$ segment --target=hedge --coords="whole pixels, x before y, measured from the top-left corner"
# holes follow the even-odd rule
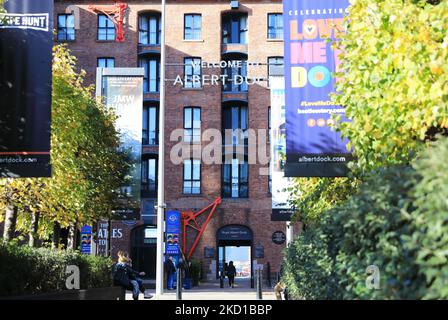
[[[320,220],[313,225],[308,226],[286,251],[284,280],[293,296],[300,299],[446,299],[448,295],[448,186],[448,141],[445,137],[432,147],[411,166],[394,166],[373,171],[364,180],[359,192],[337,207],[324,213]],[[380,273],[380,288],[376,290],[367,288],[366,281],[367,277],[366,268],[371,265],[378,266]]]
[[[65,274],[66,266],[71,265],[75,265],[79,267],[80,271],[80,285],[81,289],[101,287],[108,287],[112,285],[111,271],[113,262],[108,258],[85,255],[75,251],[65,251],[53,250],[41,248],[37,249],[26,246],[21,246],[14,243],[10,243],[0,242],[0,296],[11,296],[55,292],[66,290],[65,280],[69,275]]]

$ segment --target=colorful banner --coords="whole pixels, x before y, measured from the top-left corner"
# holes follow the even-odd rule
[[[284,38],[285,54],[286,112],[286,163],[285,174],[289,177],[334,177],[347,175],[347,163],[353,158],[346,148],[348,140],[342,139],[340,134],[331,127],[334,123],[332,115],[342,115],[342,121],[348,121],[345,117],[345,107],[333,104],[329,95],[333,92],[336,80],[333,75],[339,64],[339,51],[332,48],[331,40],[338,40],[344,31],[344,16],[348,14],[349,0],[290,0],[284,2],[284,19],[285,33]]]
[[[286,142],[285,121],[285,81],[283,76],[271,76],[269,81],[271,92],[271,130],[270,134],[271,158],[270,166],[271,182],[272,206],[272,210],[271,221],[290,221],[294,211],[288,203],[289,193],[284,190],[289,186],[292,186],[293,182],[292,179],[285,177],[284,171],[285,163]]]
[[[120,134],[120,150],[126,153],[128,160],[131,164],[126,183],[120,189],[118,193],[118,198],[119,206],[112,210],[113,218],[117,220],[136,220],[140,219],[141,204],[141,166],[142,144],[143,74],[144,70],[141,68],[132,69],[122,68],[99,68],[98,72],[103,74],[96,87],[104,85],[103,92],[105,99],[107,108],[114,111],[117,117],[115,125]]]
[[[86,225],[81,228],[80,236],[81,238],[81,253],[86,254],[91,254],[92,246],[92,227],[87,225]]]
[[[171,255],[176,257],[180,253],[179,249],[180,233],[180,212],[176,211],[168,211],[166,214],[166,244],[165,251],[166,255]]]
[[[53,11],[53,0],[10,0],[5,2],[6,14],[0,14],[0,164],[0,177],[10,177],[14,178],[29,177],[51,177],[50,154],[51,100],[52,84]]]

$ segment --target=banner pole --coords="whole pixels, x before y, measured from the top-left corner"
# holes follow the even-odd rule
[[[166,0],[162,0],[161,29],[161,72],[160,95],[159,120],[159,143],[158,176],[158,190],[157,213],[157,250],[156,273],[156,295],[163,295],[164,265],[164,254],[163,250],[164,242],[164,215],[165,207],[164,184],[165,139],[165,65],[166,61],[165,42],[166,18]]]

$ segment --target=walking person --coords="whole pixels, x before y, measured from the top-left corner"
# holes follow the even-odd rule
[[[227,269],[227,275],[229,282],[229,287],[235,288],[234,287],[234,281],[236,273],[236,269],[233,263],[233,261],[230,261],[228,266]]]
[[[138,300],[139,296],[139,292],[143,293],[145,299],[149,299],[153,297],[144,287],[142,279],[139,278],[139,276],[144,276],[146,272],[139,272],[131,268],[131,260],[128,253],[124,251],[118,251],[118,262],[115,266],[114,279],[114,285],[123,287],[127,290],[132,290],[132,295],[134,300]]]
[[[167,275],[167,288],[168,290],[172,290],[174,289],[174,285],[176,269],[175,265],[173,261],[173,257],[172,256],[168,256],[168,258],[165,263],[165,268]]]

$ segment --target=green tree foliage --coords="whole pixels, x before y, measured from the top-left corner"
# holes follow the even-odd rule
[[[39,212],[43,218],[40,230],[41,236],[48,236],[53,222],[59,222],[63,228],[74,222],[91,224],[101,217],[107,217],[116,198],[115,192],[124,181],[127,168],[126,155],[118,152],[119,135],[114,126],[115,115],[106,110],[104,106],[93,98],[92,88],[83,86],[84,72],[77,73],[75,59],[63,45],[54,48],[53,77],[51,159],[53,174],[52,178],[28,179],[0,179],[0,208],[12,203],[20,209],[18,230],[28,231],[32,212]]]
[[[342,135],[349,138],[358,158],[358,165],[362,170],[392,164],[405,163],[414,157],[428,138],[432,138],[436,132],[446,132],[448,125],[448,37],[446,30],[448,23],[448,1],[441,1],[437,6],[424,1],[382,0],[351,0],[348,32],[340,42],[342,64],[340,75],[343,80],[338,83],[338,94],[334,96],[337,103],[346,106],[346,116],[353,121],[340,124]]]
[[[359,191],[348,200],[330,210],[324,212],[313,224],[309,225],[288,250],[285,260],[285,280],[295,297],[317,299],[418,299],[431,298],[446,299],[448,295],[448,252],[448,222],[448,190],[446,183],[448,176],[448,165],[444,157],[448,156],[448,139],[444,138],[439,141],[419,158],[413,166],[392,166],[375,170],[365,177]],[[372,264],[379,267],[381,278],[379,290],[368,289],[366,285],[366,268]]]

